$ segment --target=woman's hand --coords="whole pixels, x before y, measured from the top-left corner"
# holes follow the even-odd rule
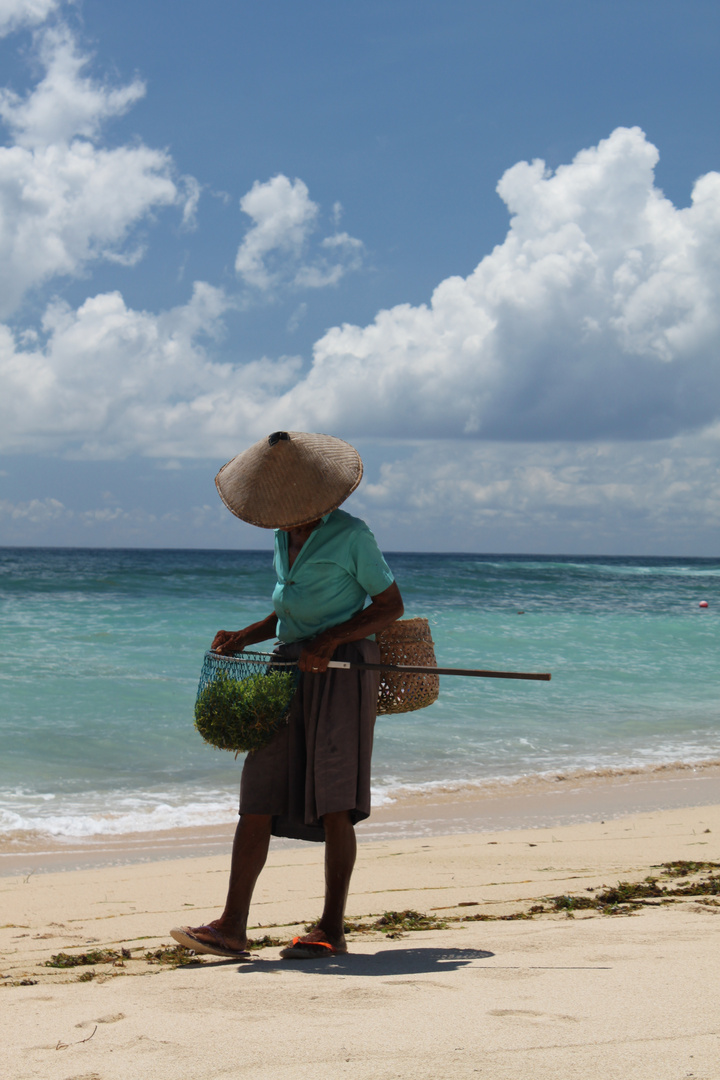
[[[226,656],[241,652],[245,646],[246,642],[245,631],[230,632],[222,630],[215,635],[211,647],[211,649],[221,655]]]
[[[298,660],[298,666],[301,671],[313,674],[319,674],[326,671],[328,663],[339,643],[337,639],[333,637],[329,631],[325,631],[317,637],[306,643]]]
[[[240,652],[248,646],[262,642],[274,637],[277,625],[277,616],[273,613],[264,619],[241,630],[233,632],[221,630],[215,636],[211,645],[211,649],[221,655],[232,655]]]
[[[316,674],[324,673],[335,650],[340,644],[358,641],[370,635],[380,632],[402,616],[404,611],[403,601],[397,585],[394,581],[390,586],[381,593],[371,598],[371,603],[346,622],[325,630],[314,639],[306,643],[300,656],[298,664],[301,671]]]

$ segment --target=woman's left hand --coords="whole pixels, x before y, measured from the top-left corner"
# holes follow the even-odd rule
[[[402,616],[404,611],[403,602],[397,585],[394,581],[381,593],[371,598],[371,603],[346,622],[325,630],[315,638],[305,644],[298,661],[300,671],[319,674],[325,672],[335,650],[341,643],[348,643],[361,640],[369,635],[380,632]]]
[[[339,643],[326,631],[306,643],[300,655],[298,662],[299,670],[314,674],[324,673],[327,669],[327,665]]]

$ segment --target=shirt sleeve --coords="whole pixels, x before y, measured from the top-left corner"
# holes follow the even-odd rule
[[[358,582],[366,591],[369,596],[373,597],[378,595],[390,586],[394,581],[394,576],[382,554],[371,531],[366,527],[356,532],[355,543],[355,575]]]

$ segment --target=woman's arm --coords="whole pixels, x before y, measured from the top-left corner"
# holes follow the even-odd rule
[[[305,645],[299,659],[299,666],[302,671],[322,673],[327,670],[327,664],[337,647],[341,644],[360,640],[372,634],[380,632],[401,617],[404,611],[404,605],[397,585],[394,581],[387,589],[372,598],[369,605],[346,622],[326,630]]]
[[[230,632],[222,630],[218,632],[213,640],[211,648],[221,655],[232,655],[241,651],[248,645],[255,644],[275,637],[277,626],[277,616],[273,613],[264,619],[236,632]]]

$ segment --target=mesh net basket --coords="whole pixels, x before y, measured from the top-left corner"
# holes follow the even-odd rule
[[[195,705],[195,726],[205,741],[217,748],[237,753],[255,750],[268,744],[286,720],[299,678],[297,663],[277,660],[272,654],[243,653],[229,658],[208,650],[205,654]]]
[[[380,662],[384,664],[436,667],[437,665],[429,624],[425,618],[400,619],[376,636],[376,640],[380,650]],[[432,674],[422,674],[395,672],[382,672],[378,696],[378,714],[386,714],[408,712],[424,708],[436,701],[439,693],[439,676]]]

